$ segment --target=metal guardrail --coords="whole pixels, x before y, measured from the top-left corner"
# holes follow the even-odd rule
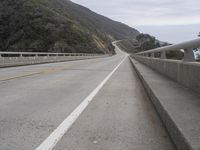
[[[195,61],[195,58],[193,50],[194,50],[200,47],[200,38],[192,40],[177,44],[167,46],[154,49],[142,52],[136,53],[136,55],[138,55],[146,57],[155,57],[155,56],[156,53],[160,53],[160,58],[162,59],[166,59],[166,52],[171,51],[182,51],[184,52],[184,56],[183,61]]]

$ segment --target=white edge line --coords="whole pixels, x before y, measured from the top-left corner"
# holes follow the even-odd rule
[[[109,79],[119,67],[125,60],[127,57],[126,55],[125,57],[114,69],[94,90],[90,93],[74,111],[58,126],[39,146],[34,150],[52,150],[61,139],[64,135],[78,118],[81,114],[86,108],[88,106],[95,96]]]

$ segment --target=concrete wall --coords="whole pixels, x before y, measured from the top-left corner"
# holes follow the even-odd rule
[[[30,57],[0,57],[0,67],[10,67],[14,66],[29,65],[33,64],[50,63],[57,62],[68,61],[77,60],[86,59],[90,59],[95,58],[106,57],[110,55],[97,55],[95,56],[46,56]]]
[[[196,62],[184,62],[176,60],[159,59],[155,58],[145,57],[133,55],[132,57],[133,57],[138,61],[146,65],[164,75],[172,79],[173,80],[178,82],[188,88],[199,93],[200,93],[200,63]]]

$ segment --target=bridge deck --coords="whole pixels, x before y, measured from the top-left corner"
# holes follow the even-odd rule
[[[108,58],[103,58],[60,63],[0,69],[0,136],[1,150],[29,150],[37,148],[61,123],[108,75],[124,58],[124,54],[118,53],[118,55]],[[100,90],[89,105],[59,142],[54,149],[57,150],[73,149],[88,150],[100,149],[129,150],[147,150],[151,149],[156,150],[173,150],[174,147],[155,111],[129,61],[128,57],[119,67],[116,71]]]
[[[56,150],[72,149],[89,150],[114,150],[139,150],[137,149],[146,150],[152,149],[155,150],[174,150],[173,146],[170,141],[167,134],[163,128],[161,123],[148,98],[139,80],[130,63],[129,59],[126,60],[119,68],[116,72],[97,95],[92,103],[88,107],[85,112],[81,115],[79,119],[70,130],[59,143],[55,149]]]

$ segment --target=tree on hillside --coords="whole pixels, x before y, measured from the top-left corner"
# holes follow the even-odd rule
[[[160,45],[158,41],[157,41],[155,37],[151,36],[148,34],[139,34],[136,38],[137,42],[138,40],[139,45],[138,49],[141,51],[143,51],[153,49],[159,47],[160,47]]]

